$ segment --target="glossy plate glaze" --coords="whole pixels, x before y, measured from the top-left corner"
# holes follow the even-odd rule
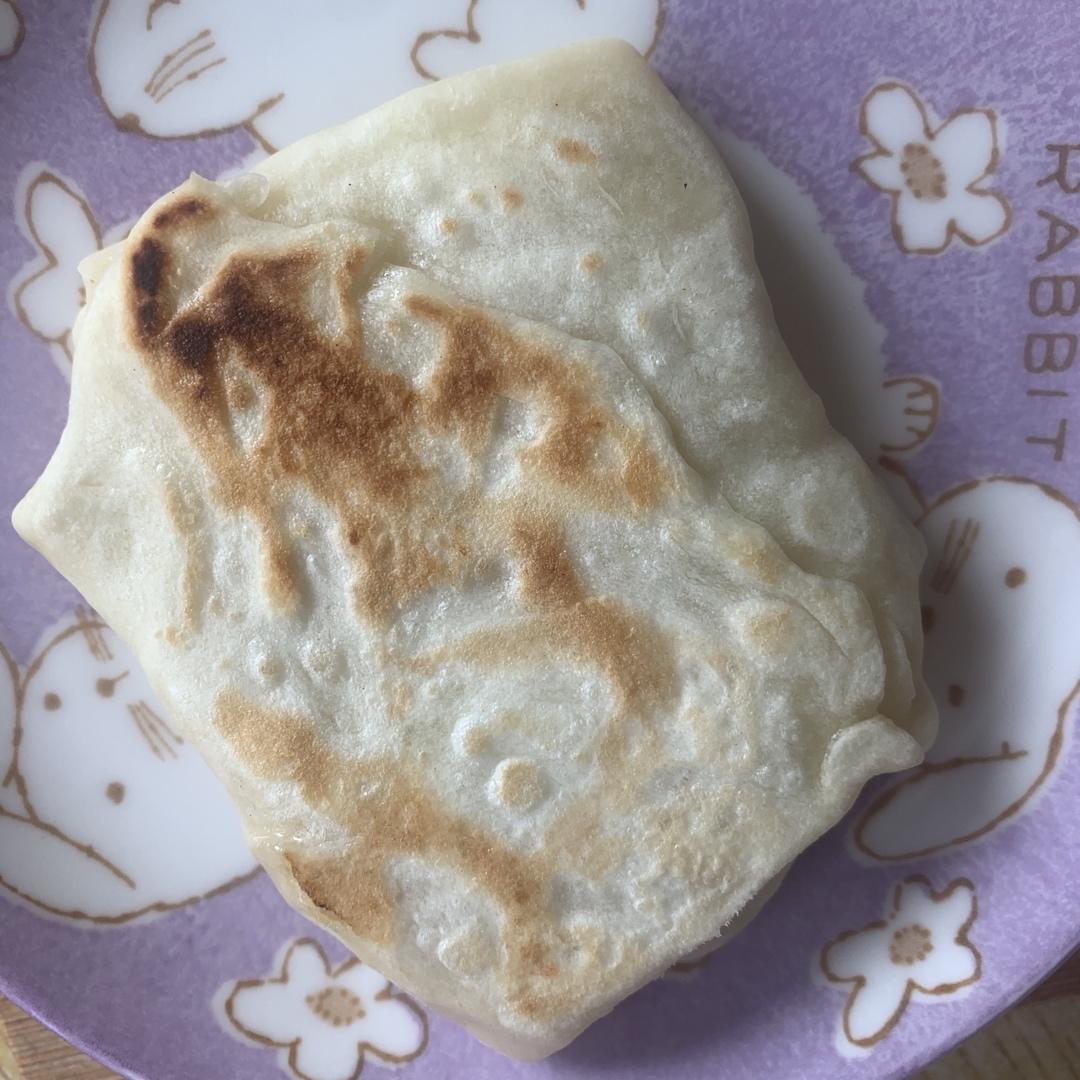
[[[71,324],[81,299],[76,262],[123,233],[142,208],[193,170],[212,177],[241,170],[275,148],[431,79],[588,36],[623,36],[648,53],[670,86],[714,135],[748,199],[762,268],[787,340],[837,425],[853,439],[925,534],[931,551],[923,585],[930,679],[942,711],[942,737],[922,768],[869,790],[846,822],[801,858],[762,915],[722,953],[643,990],[552,1060],[528,1066],[506,1061],[407,998],[291,912],[255,868],[220,789],[165,717],[126,649],[6,524],[0,530],[0,988],[86,1049],[136,1077],[339,1080],[397,1065],[421,1077],[901,1077],[1007,1007],[1067,954],[1080,937],[1080,751],[1076,744],[1080,592],[1080,382],[1080,154],[1073,107],[1079,89],[1070,42],[1078,18],[1066,2],[869,6],[852,2],[713,3],[708,0],[412,0],[407,4],[281,0],[101,0],[97,5],[0,0],[0,272],[8,302],[0,314],[0,487],[5,517],[45,463],[65,419]]]

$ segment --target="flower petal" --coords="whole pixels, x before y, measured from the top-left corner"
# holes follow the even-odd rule
[[[965,881],[957,880],[944,895],[937,898],[926,884],[920,881],[905,881],[900,887],[899,902],[894,920],[896,924],[915,922],[926,926],[933,933],[935,941],[952,942],[961,928],[969,919],[973,911],[974,897],[972,889]]]
[[[289,947],[284,964],[284,974],[297,1001],[302,1001],[307,994],[325,985],[329,980],[328,965],[324,954],[314,942],[307,940],[299,940]]]
[[[919,989],[932,993],[946,993],[975,980],[979,971],[978,957],[971,947],[956,943],[949,939],[942,939],[931,951],[926,958],[912,967],[909,972],[910,977]]]
[[[948,200],[953,209],[957,231],[966,242],[977,245],[986,243],[1003,233],[1010,223],[1010,211],[1007,201],[995,192],[975,192],[965,191],[954,199]]]
[[[974,889],[966,882],[957,881],[948,893],[935,903],[936,918],[944,931],[947,927],[951,939],[955,937],[961,927],[971,919],[975,906]]]
[[[373,1053],[385,1059],[400,1060],[415,1057],[424,1047],[427,1035],[426,1022],[421,1012],[410,1007],[398,998],[387,998],[372,1003],[367,1016],[361,1022],[362,1027],[352,1029],[360,1032],[359,1038],[371,1047]]]
[[[336,1029],[326,1026],[317,1033],[310,1034],[304,1037],[290,1056],[290,1062],[295,1073],[307,1080],[351,1080],[357,1073],[361,1060],[361,1050],[355,1038],[355,1025],[342,1029]]]
[[[904,179],[899,167],[899,159],[893,154],[876,152],[872,154],[856,159],[855,168],[872,184],[883,191],[902,191],[905,185]]]
[[[893,906],[896,920],[909,920],[918,918],[923,916],[934,902],[932,898],[929,886],[922,880],[904,880],[896,889]]]
[[[894,219],[898,244],[905,250],[912,253],[937,253],[947,246],[949,239],[949,225],[952,218],[953,200],[930,201],[917,199],[907,191],[898,196]]]
[[[226,1002],[226,1013],[232,1023],[245,1035],[266,1040],[278,1045],[287,1045],[297,1038],[300,1026],[296,1012],[298,1003],[290,987],[285,984],[274,982],[260,982],[249,985],[239,985]],[[299,1007],[304,1007],[301,1000]]]
[[[953,115],[933,138],[931,150],[945,168],[948,187],[965,187],[985,174],[992,165],[995,152],[995,123],[993,113],[987,110],[963,110]]]
[[[929,136],[926,113],[921,101],[909,88],[896,83],[887,83],[874,88],[863,102],[861,117],[861,129],[882,148],[896,154],[909,142],[926,142]]]
[[[844,1011],[844,1034],[854,1043],[866,1045],[874,1042],[885,1033],[902,1007],[907,983],[907,978],[889,972],[881,977],[872,979],[858,988],[849,999]]]
[[[868,976],[883,964],[888,964],[888,927],[874,926],[836,939],[825,947],[822,957],[822,966],[828,976],[836,980],[842,980]]]

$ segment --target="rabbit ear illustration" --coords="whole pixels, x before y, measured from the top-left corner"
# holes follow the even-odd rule
[[[102,246],[101,231],[86,199],[74,184],[46,166],[37,163],[26,170],[16,195],[16,214],[25,234],[36,249],[36,256],[16,278],[12,298],[17,315],[26,327],[39,338],[58,347],[70,362],[70,331],[83,300],[82,284],[77,269],[79,261]]]
[[[0,641],[0,812],[23,813],[24,808],[17,784],[14,763],[16,720],[16,697],[19,674],[17,666],[5,646]]]
[[[646,55],[650,55],[662,28],[665,12],[663,0],[522,0],[514,5],[483,0],[470,0],[458,26],[423,31],[416,39],[410,56],[419,75],[429,79],[440,79],[483,65],[507,60],[589,38],[621,37]]]
[[[25,35],[25,26],[21,13],[13,0],[0,0],[0,61],[11,59],[20,48]]]

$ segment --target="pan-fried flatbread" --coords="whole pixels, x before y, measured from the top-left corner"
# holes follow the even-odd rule
[[[257,177],[226,188],[194,178],[149,209],[126,242],[85,266],[89,302],[78,322],[70,420],[48,469],[16,511],[16,528],[70,578],[135,650],[162,698],[235,795],[256,852],[288,899],[388,976],[506,1052],[529,1058],[552,1052],[677,958],[716,938],[765,883],[844,812],[867,777],[916,763],[935,723],[922,680],[916,584],[922,545],[825,418],[780,345],[754,266],[741,205],[712,148],[630,48],[595,43],[457,78],[417,92],[268,159]]]

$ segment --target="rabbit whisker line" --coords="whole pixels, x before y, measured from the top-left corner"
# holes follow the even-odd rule
[[[155,99],[156,103],[160,103],[183,83],[193,81],[205,72],[226,62],[226,57],[221,57],[188,74],[182,79],[172,85]]]
[[[187,50],[204,38],[210,36],[210,28],[205,28],[174,51],[165,55],[151,74],[150,78],[144,88],[147,93],[153,93],[154,84],[160,81],[166,68],[170,65]]]
[[[148,84],[144,89],[153,98],[155,102],[159,102],[164,95],[163,91],[167,92],[166,88],[170,81],[181,74],[191,61],[214,48],[214,41],[210,40],[179,61],[171,68],[162,74],[161,78],[154,85]],[[176,85],[183,80],[178,79],[172,85]]]

